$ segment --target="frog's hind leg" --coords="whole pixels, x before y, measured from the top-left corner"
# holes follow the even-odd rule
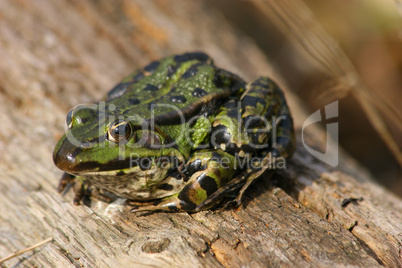
[[[245,122],[246,129],[249,133],[249,137],[253,145],[266,145],[267,147],[262,149],[263,154],[260,161],[253,167],[253,171],[250,175],[240,191],[236,199],[237,205],[240,205],[242,197],[246,189],[258,178],[269,169],[282,168],[286,168],[286,159],[290,157],[295,151],[295,138],[292,118],[282,90],[270,79],[266,77],[261,77],[249,86],[249,88],[241,100],[242,110],[242,117]],[[265,117],[266,122],[271,122],[270,132],[268,136],[266,131],[258,125],[262,120],[255,120],[259,118],[264,119]]]
[[[254,146],[256,150],[264,151],[269,148],[274,157],[290,157],[293,153],[295,149],[295,141],[293,125],[293,121],[283,93],[276,83],[266,77],[260,77],[250,85],[245,93],[241,98],[241,115],[246,133],[250,142],[250,147]]]
[[[152,205],[142,206],[133,209],[132,212],[145,211],[182,211],[195,212],[213,207],[217,203],[223,198],[223,195],[212,195],[231,180],[236,173],[236,163],[233,156],[220,150],[203,150],[193,155],[183,169],[183,172],[188,179],[187,183],[182,190],[178,193],[163,199],[162,201]]]

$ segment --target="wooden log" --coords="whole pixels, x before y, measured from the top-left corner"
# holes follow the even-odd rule
[[[46,267],[130,267],[152,266],[237,267],[292,266],[297,267],[336,266],[400,266],[402,247],[402,203],[400,199],[373,182],[369,174],[344,152],[340,152],[338,168],[327,166],[309,154],[301,142],[300,129],[307,116],[299,102],[268,64],[267,60],[253,42],[235,31],[210,6],[200,1],[145,1],[19,1],[0,1],[0,102],[1,124],[0,131],[1,171],[0,190],[2,197],[0,203],[0,258],[35,244],[49,237],[53,237],[53,241],[33,251],[4,262],[3,266]],[[53,164],[51,158],[53,147],[63,132],[65,115],[70,108],[80,103],[97,101],[123,77],[152,60],[176,53],[201,50],[211,55],[217,65],[240,75],[249,81],[260,75],[270,75],[283,86],[299,132],[297,151],[285,170],[271,178],[261,178],[247,191],[244,205],[240,210],[207,211],[193,214],[185,213],[158,213],[142,216],[131,213],[120,198],[111,205],[93,200],[90,206],[73,206],[72,193],[62,196],[55,191],[61,173]],[[325,149],[325,132],[313,126],[304,133],[308,145]]]

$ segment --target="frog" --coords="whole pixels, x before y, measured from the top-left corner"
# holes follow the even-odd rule
[[[295,151],[295,137],[292,117],[283,92],[273,80],[263,76],[248,84],[237,75],[216,66],[211,58],[203,52],[188,52],[154,61],[126,77],[108,92],[102,100],[96,103],[78,105],[69,112],[66,118],[67,129],[54,148],[53,161],[58,168],[65,172],[59,182],[58,191],[62,192],[73,186],[75,194],[74,204],[79,205],[86,196],[108,202],[112,201],[111,195],[126,199],[132,207],[131,211],[197,212],[216,208],[225,203],[234,203],[240,206],[245,192],[253,182],[267,173],[271,174],[276,171],[271,165],[281,158],[285,164]]]

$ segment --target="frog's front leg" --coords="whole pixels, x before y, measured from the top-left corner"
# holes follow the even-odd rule
[[[183,169],[183,174],[188,180],[186,184],[180,192],[164,199],[160,202],[153,205],[141,206],[132,210],[132,212],[143,211],[181,211],[196,212],[202,209],[207,209],[212,207],[221,200],[222,196],[214,196],[213,194],[220,188],[233,178],[237,171],[236,166],[236,162],[234,156],[220,150],[204,150],[194,154],[187,163]],[[207,203],[208,207],[198,205]],[[207,200],[209,202],[203,202]]]
[[[238,102],[234,99],[227,102],[222,106],[214,122],[211,137],[211,142],[215,148],[220,148],[240,159],[244,159],[247,163],[247,173],[237,177],[229,183],[217,191],[214,195],[219,195],[228,191],[224,188],[243,186],[236,200],[238,205],[240,205],[243,194],[248,187],[268,169],[275,168],[275,160],[279,160],[283,161],[292,155],[295,149],[295,142],[292,118],[283,93],[279,87],[270,79],[266,77],[261,77],[248,86],[247,90]]]
[[[85,197],[93,197],[99,200],[106,202],[111,202],[111,198],[101,193],[99,189],[90,185],[83,177],[76,176],[65,172],[59,182],[57,190],[60,194],[65,191],[68,191],[71,186],[74,190],[74,194],[73,205],[80,205],[81,200]]]
[[[59,184],[57,188],[58,193],[62,193],[69,190],[70,187],[73,187],[74,193],[74,197],[73,202],[75,205],[79,205],[81,200],[83,199],[83,197],[87,195],[86,192],[85,188],[81,182],[80,180],[76,180],[76,176],[70,174],[66,172],[65,172],[61,178],[59,182]]]

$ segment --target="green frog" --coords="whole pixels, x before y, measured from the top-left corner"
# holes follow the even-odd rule
[[[238,76],[215,66],[209,56],[201,52],[194,52],[180,55],[175,55],[153,62],[124,79],[111,90],[103,100],[96,104],[75,106],[68,114],[66,120],[68,130],[55,146],[53,157],[55,165],[65,172],[59,184],[59,192],[63,191],[67,185],[73,185],[75,192],[74,203],[79,204],[83,197],[90,195],[100,200],[111,202],[110,193],[128,199],[134,207],[131,211],[183,211],[194,212],[211,209],[231,197],[239,205],[246,189],[266,171],[275,168],[275,163],[282,163],[293,154],[295,147],[293,121],[283,93],[273,81],[265,76],[248,85]]]

